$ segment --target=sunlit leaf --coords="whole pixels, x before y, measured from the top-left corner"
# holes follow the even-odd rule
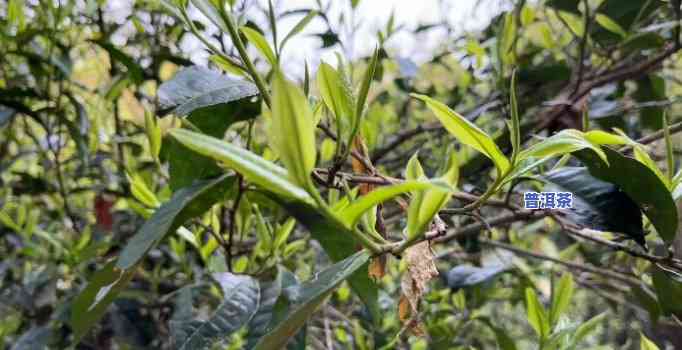
[[[274,67],[278,65],[278,61],[276,56],[272,49],[263,35],[259,32],[252,28],[246,26],[239,29],[246,37],[259,51],[268,61],[270,65]]]
[[[570,305],[573,296],[574,286],[573,278],[571,273],[568,272],[563,274],[558,283],[553,290],[552,297],[552,302],[549,315],[550,325],[556,325],[560,317],[567,309]]]
[[[508,170],[510,166],[510,162],[495,143],[491,137],[475,125],[465,118],[442,103],[432,99],[424,95],[412,94],[412,96],[425,102],[431,110],[441,122],[447,130],[461,142],[477,150],[485,155],[492,160],[497,168],[499,173],[502,174]]]
[[[546,339],[550,332],[550,326],[548,317],[543,306],[538,299],[534,290],[528,287],[525,292],[527,317],[528,321],[540,339]]]
[[[198,153],[219,161],[243,175],[250,181],[270,191],[311,204],[313,200],[305,190],[291,181],[287,170],[245,149],[233,145],[222,140],[184,129],[174,129],[169,132],[179,142]]]
[[[273,81],[272,123],[270,133],[279,154],[288,171],[290,176],[298,185],[308,189],[312,188],[310,175],[315,165],[316,157],[316,146],[312,111],[307,99],[299,87],[287,80],[282,72],[276,71]]]

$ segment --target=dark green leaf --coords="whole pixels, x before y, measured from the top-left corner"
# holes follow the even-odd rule
[[[355,240],[352,235],[344,226],[341,222],[329,218],[310,206],[299,202],[287,201],[273,195],[273,200],[277,202],[303,225],[309,230],[313,238],[318,241],[333,262],[338,262],[356,253],[361,244]],[[368,308],[375,322],[380,320],[379,308],[377,300],[378,292],[378,287],[368,276],[368,268],[365,266],[361,268],[348,279],[351,286]]]
[[[130,268],[123,270],[117,268],[115,262],[111,261],[102,269],[94,273],[87,286],[75,299],[72,306],[70,324],[74,331],[75,344],[103,317],[108,307],[125,287],[135,274],[135,268]]]
[[[596,230],[624,233],[631,237],[640,244],[644,244],[644,233],[642,225],[642,214],[636,203],[625,193],[612,183],[603,181],[591,175],[587,168],[579,167],[564,167],[548,173],[544,177],[550,184],[545,187],[545,191],[564,192],[571,192],[573,197],[573,209],[563,210],[569,220]]]
[[[224,172],[211,157],[202,155],[183,145],[171,137],[165,137],[163,144],[163,152],[169,164],[170,188],[176,190],[190,185],[197,179],[204,179],[214,177]],[[187,120],[200,131],[207,135],[218,138],[222,138],[229,127],[237,122],[257,117],[259,104],[242,100],[229,103],[200,108],[191,112]]]
[[[477,285],[489,281],[501,273],[509,269],[509,266],[499,265],[494,265],[481,267],[477,267],[468,265],[459,265],[448,271],[446,277],[448,287],[456,290],[457,289]]]
[[[260,350],[281,349],[286,345],[290,338],[294,336],[326,298],[338,285],[353,274],[367,266],[370,255],[365,251],[361,251],[335,264],[316,274],[314,278],[299,285],[294,285],[283,290],[283,295],[287,300],[289,305],[286,313],[278,316],[268,328],[268,332],[258,343],[255,348]]]
[[[224,175],[216,179],[198,181],[189,187],[181,189],[174,193],[170,200],[162,205],[125,246],[118,259],[116,267],[123,270],[127,270],[135,265],[154,247],[163,239],[168,232],[173,232],[187,220],[204,212],[216,203],[224,199],[225,194],[234,180],[233,176]]]
[[[242,80],[234,79],[203,67],[193,66],[184,69],[169,80],[160,85],[157,93],[159,101],[159,111],[161,115],[171,112],[177,116],[184,116],[200,108],[228,103],[258,94],[258,90],[254,84]]]
[[[658,268],[655,268],[652,274],[652,278],[654,286],[658,299],[658,301],[664,314],[667,315],[674,314],[678,316],[682,316],[682,305],[679,300],[682,300],[682,281],[678,280],[679,277],[676,277]]]
[[[633,158],[627,157],[607,147],[602,147],[611,166],[606,164],[593,152],[585,150],[574,153],[588,168],[591,174],[601,180],[615,184],[633,200],[637,203],[640,208],[649,219],[659,234],[666,242],[670,242],[674,239],[678,224],[678,216],[676,206],[669,191],[656,174],[643,164]]]
[[[181,321],[175,318],[173,328],[175,332],[176,345],[177,349],[188,350],[209,348],[218,341],[228,339],[232,333],[238,330],[250,321],[258,309],[261,298],[260,287],[256,280],[248,276],[225,273],[217,273],[213,276],[219,283],[223,292],[223,301],[217,308],[212,316],[206,321],[185,320]]]
[[[287,170],[249,151],[226,142],[206,135],[182,129],[176,129],[169,132],[173,137],[186,146],[200,154],[207,156],[224,163],[229,167],[243,175],[250,181],[269,191],[310,204],[315,203],[308,193],[290,180]]]

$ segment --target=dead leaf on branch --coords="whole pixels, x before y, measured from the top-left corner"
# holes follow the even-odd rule
[[[402,275],[401,286],[402,293],[398,307],[399,318],[403,323],[407,323],[413,333],[417,335],[425,335],[425,331],[418,317],[419,307],[419,303],[423,296],[429,281],[438,275],[438,271],[435,264],[435,257],[430,245],[430,241],[424,241],[413,246],[407,249],[404,254],[407,265],[407,271]]]

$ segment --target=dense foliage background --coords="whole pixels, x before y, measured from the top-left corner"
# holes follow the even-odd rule
[[[365,57],[351,49],[358,36],[360,0],[317,1],[314,7],[283,11],[283,1],[228,0],[58,1],[8,0],[0,8],[0,349],[251,349],[494,349],[682,349],[682,146],[680,0],[606,0],[482,1],[494,16],[482,31],[464,33],[446,19],[409,28],[389,16],[375,36],[359,38],[377,44]],[[523,210],[525,191],[573,192],[574,210]],[[435,31],[445,38],[424,63],[399,55],[400,35],[427,41]],[[298,36],[315,37],[323,51],[338,53],[332,61],[293,60]],[[200,47],[202,52],[181,50],[186,41]],[[131,11],[113,10],[125,2]]]

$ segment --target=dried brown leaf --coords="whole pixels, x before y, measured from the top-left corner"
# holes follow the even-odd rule
[[[402,295],[398,306],[399,318],[403,323],[408,322],[411,330],[415,335],[421,335],[425,334],[423,328],[418,319],[419,304],[430,280],[438,276],[438,271],[434,261],[435,257],[428,241],[424,241],[413,246],[405,250],[404,256],[407,264],[407,271],[402,275],[401,285]]]

